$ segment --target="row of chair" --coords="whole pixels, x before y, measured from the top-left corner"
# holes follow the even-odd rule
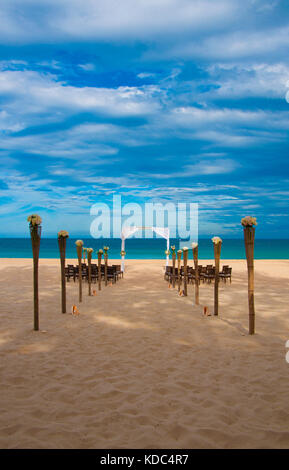
[[[199,282],[204,282],[211,283],[215,278],[215,268],[213,265],[209,265],[205,266],[199,265],[198,268],[198,274]],[[232,268],[227,265],[224,265],[221,272],[219,272],[219,278],[225,282],[232,279]],[[195,282],[196,272],[194,268],[187,266],[187,283],[192,282],[191,283]],[[173,266],[167,266],[165,272],[164,277],[167,281],[172,282],[173,280]],[[180,279],[182,283],[185,275],[183,266],[181,266],[180,271]],[[179,268],[175,268],[175,281],[177,282],[179,276],[178,269]]]
[[[118,279],[123,277],[123,273],[121,270],[121,265],[114,265],[110,266],[107,266],[107,277],[108,281],[115,283]],[[73,266],[75,265],[68,264],[65,268],[65,275],[68,283],[72,278],[74,282],[79,278],[79,265]],[[98,280],[98,264],[91,264],[91,281],[96,283]],[[82,263],[81,273],[83,280],[88,281],[89,274],[88,270],[88,266],[84,263]],[[101,264],[101,279],[105,280],[105,265]]]

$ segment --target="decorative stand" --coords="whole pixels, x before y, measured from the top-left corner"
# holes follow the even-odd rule
[[[218,242],[214,242],[214,247],[215,267],[215,275],[214,296],[214,315],[218,317],[219,301],[219,280],[220,260],[221,248],[222,244],[222,240],[220,238]]]
[[[172,285],[174,289],[175,287],[175,270],[176,256],[175,247],[171,247],[172,253]]]
[[[199,305],[199,281],[198,262],[198,245],[197,243],[195,247],[193,243],[193,254],[195,273],[195,305]]]
[[[188,278],[187,274],[187,270],[188,252],[188,248],[183,247],[183,253],[184,271],[184,296],[187,296],[187,282]]]
[[[87,251],[88,270],[88,295],[91,296],[91,266],[92,254],[93,250],[92,248],[88,248]]]
[[[78,240],[76,243],[77,253],[78,258],[79,274],[79,301],[81,304],[82,300],[82,254],[83,244],[82,240]]]
[[[62,314],[66,313],[66,288],[65,269],[65,265],[66,245],[66,241],[68,237],[68,232],[62,231],[61,230],[58,234],[58,242],[60,254],[61,274],[61,287],[62,309]]]
[[[42,228],[40,224],[32,224],[31,221],[29,226],[32,245],[33,259],[33,279],[34,301],[34,330],[37,331],[39,330],[39,305],[38,278],[39,256],[40,247],[41,233]]]
[[[101,290],[101,260],[103,252],[104,251],[100,250],[98,252],[98,290]]]
[[[178,277],[178,292],[180,292],[181,288],[181,272],[180,274],[181,268],[181,264],[182,250],[178,250],[177,253],[177,261]]]
[[[246,253],[247,262],[248,278],[248,293],[249,315],[249,334],[251,335],[255,334],[255,318],[254,295],[254,247],[255,231],[255,227],[251,226],[245,226],[244,229],[244,237]]]
[[[108,282],[107,278],[108,262],[108,252],[109,248],[110,247],[106,246],[104,248],[103,246],[104,256],[104,263],[105,261],[104,269],[104,273],[105,285],[106,287]]]

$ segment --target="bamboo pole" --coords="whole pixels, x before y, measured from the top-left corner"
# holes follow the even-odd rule
[[[85,247],[83,247],[83,253],[82,251],[83,260],[84,265],[86,261],[87,248]]]
[[[103,252],[104,251],[100,250],[98,252],[98,290],[101,290],[101,260]]]
[[[58,234],[58,242],[60,254],[61,274],[61,294],[62,314],[66,313],[66,288],[65,269],[65,265],[66,245],[66,241],[68,237],[68,232],[64,231],[60,231]]]
[[[105,260],[104,270],[105,286],[107,286],[108,282],[107,276],[108,264],[108,252],[109,248],[110,247],[107,246],[103,247],[104,255],[104,262]]]
[[[184,272],[184,296],[187,296],[187,281],[188,279],[187,274],[187,270],[188,252],[188,248],[184,247],[183,250],[183,254]]]
[[[33,292],[34,314],[34,330],[37,331],[39,330],[39,289],[38,278],[39,257],[41,234],[41,225],[40,225],[42,221],[40,216],[36,215],[32,215],[28,217],[30,233],[32,246],[33,260]]]
[[[178,250],[177,253],[177,272],[178,288],[178,292],[180,292],[181,288],[181,264],[182,250]]]
[[[82,300],[82,256],[83,242],[82,240],[78,240],[76,243],[77,254],[78,258],[79,274],[79,301],[81,304]]]
[[[254,294],[254,247],[255,231],[255,227],[251,226],[245,226],[244,229],[244,237],[246,253],[247,262],[248,280],[248,295],[249,317],[249,334],[251,335],[255,334],[255,317]]]
[[[173,267],[172,272],[172,285],[174,289],[175,287],[175,272],[176,256],[175,247],[173,246],[171,247],[172,253],[172,269]]]
[[[88,248],[87,251],[88,270],[88,295],[91,296],[91,266],[92,254],[93,250],[92,248]]]
[[[195,305],[199,305],[199,281],[198,262],[198,244],[192,244],[193,250],[193,254],[195,273]],[[197,246],[194,246],[195,245]]]
[[[214,247],[215,267],[215,276],[214,295],[214,315],[218,317],[219,309],[219,280],[220,260],[221,248],[222,244],[222,240],[218,237],[214,237],[219,239],[218,240],[220,241],[214,242],[213,241]]]

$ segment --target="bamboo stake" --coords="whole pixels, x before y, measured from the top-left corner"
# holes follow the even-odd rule
[[[87,251],[88,270],[88,295],[91,296],[91,266],[92,254],[93,250],[92,248],[88,248]]]
[[[176,257],[175,246],[173,246],[171,247],[172,253],[172,268],[173,266],[172,273],[172,285],[174,289],[175,287],[175,269]]]
[[[62,313],[66,313],[66,289],[65,268],[65,263],[66,245],[66,241],[69,236],[68,232],[64,231],[60,231],[58,234],[58,242],[60,254],[61,274],[61,283]]]
[[[215,275],[214,296],[214,315],[218,317],[219,309],[219,280],[220,260],[221,248],[222,244],[222,240],[218,237],[215,237],[211,240],[213,240],[214,247],[215,267]],[[215,238],[218,241],[214,241]]]
[[[108,282],[107,276],[108,260],[108,252],[109,248],[110,247],[107,246],[103,247],[104,255],[104,259],[105,263],[104,270],[105,286],[107,286]]]
[[[178,250],[177,253],[177,261],[178,277],[178,292],[180,292],[181,286],[181,273],[180,275],[181,268],[181,264],[182,250]]]
[[[76,245],[78,259],[79,273],[79,301],[81,304],[82,300],[82,257],[83,241],[81,240],[77,240]]]
[[[184,296],[187,296],[187,269],[188,253],[188,249],[189,248],[185,247],[183,249],[183,254],[184,272]]]
[[[199,305],[199,281],[198,262],[198,244],[194,244],[193,242],[192,246],[193,250],[193,254],[195,273],[195,305]]]
[[[248,295],[249,317],[249,334],[251,335],[255,334],[255,317],[254,294],[254,247],[255,231],[255,227],[251,226],[244,227],[244,237],[246,253],[247,262],[248,280]]]
[[[101,260],[103,252],[103,250],[99,250],[98,253],[98,290],[101,290]]]
[[[32,215],[28,217],[28,219],[31,239],[32,244],[33,262],[33,290],[34,312],[34,330],[37,331],[39,330],[39,292],[38,277],[39,255],[40,248],[41,230],[41,225],[42,220],[40,216],[36,215]]]

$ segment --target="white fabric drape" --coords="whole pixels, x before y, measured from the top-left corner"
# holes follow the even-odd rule
[[[132,227],[128,226],[127,228],[126,226],[122,228],[121,239],[121,250],[125,252],[125,239],[129,237],[135,233],[137,231],[143,227],[138,227],[134,226]],[[169,250],[169,228],[157,227],[151,227],[152,231],[153,231],[160,236],[166,239],[167,241],[167,250]],[[121,267],[122,272],[124,272],[125,268],[125,258],[126,257],[122,256]],[[169,255],[167,255],[166,258],[166,266],[170,265],[169,264]]]

